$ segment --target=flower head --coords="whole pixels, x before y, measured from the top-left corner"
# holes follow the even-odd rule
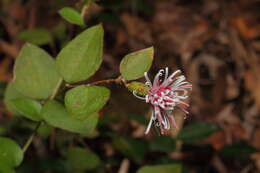
[[[177,74],[181,72],[180,70],[175,71],[175,72],[168,76],[168,68],[166,67],[165,69],[161,69],[156,75],[152,84],[146,72],[145,71],[144,75],[146,79],[146,84],[149,88],[148,94],[144,97],[140,97],[134,90],[133,93],[136,97],[144,100],[152,105],[153,109],[149,124],[145,132],[146,135],[150,130],[152,123],[159,127],[161,134],[164,134],[166,130],[169,130],[172,125],[177,128],[177,125],[171,111],[176,107],[180,108],[185,114],[188,114],[187,108],[189,105],[182,100],[188,98],[187,93],[188,95],[188,89],[192,89],[192,85],[184,79],[186,79],[184,75],[177,76]]]

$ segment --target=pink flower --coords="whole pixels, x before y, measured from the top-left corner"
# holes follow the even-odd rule
[[[178,128],[172,112],[176,106],[177,107],[180,108],[184,113],[188,114],[187,108],[190,105],[182,101],[188,98],[187,93],[188,93],[187,89],[192,89],[192,85],[184,79],[186,79],[184,75],[175,76],[182,71],[178,70],[176,71],[169,76],[168,75],[168,68],[159,70],[154,79],[153,84],[150,80],[146,71],[144,75],[146,79],[146,84],[150,89],[148,93],[145,97],[139,97],[135,91],[133,93],[137,98],[145,100],[148,103],[152,104],[153,108],[152,117],[151,115],[150,121],[146,130],[145,135],[149,133],[152,123],[159,127],[161,134],[164,134],[166,130],[169,130],[172,124],[176,128]],[[160,78],[164,75],[163,79]]]

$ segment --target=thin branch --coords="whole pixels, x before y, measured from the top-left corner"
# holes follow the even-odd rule
[[[14,58],[17,56],[18,56],[19,52],[19,49],[13,45],[2,40],[0,40],[0,50],[10,56]]]
[[[124,84],[126,87],[127,85],[125,81],[122,77],[123,76],[120,76],[114,79],[110,79],[102,80],[87,84],[82,84],[74,85],[66,84],[66,87],[71,88],[72,88],[83,85],[88,86],[95,85],[104,84],[115,83],[120,84]]]
[[[118,173],[128,173],[130,165],[130,161],[128,159],[124,159],[121,163]]]
[[[84,18],[88,9],[92,6],[92,0],[89,0],[87,4],[82,7],[81,12],[81,17]]]
[[[41,125],[42,123],[42,121],[38,122],[38,123],[33,131],[33,132],[29,138],[27,140],[25,144],[22,149],[22,150],[24,154],[32,142],[34,137],[37,133],[37,131]]]
[[[81,17],[84,18],[88,8],[90,7],[88,5],[84,5],[81,11]]]
[[[60,78],[55,89],[54,90],[51,96],[50,95],[50,100],[54,99],[58,92],[61,85],[63,81],[63,80],[64,79]]]
[[[113,82],[117,83],[121,83],[122,79],[121,76],[115,79],[110,79],[97,81],[89,84],[90,85],[107,84],[110,83],[115,83]]]
[[[36,126],[33,132],[29,138],[27,140],[25,144],[22,149],[22,150],[24,154],[32,142],[33,140],[33,139],[37,133],[37,131],[41,125],[42,123],[42,121],[40,121]],[[62,78],[58,81],[58,83],[51,96],[50,95],[50,100],[54,99],[58,92],[62,82],[63,81]]]

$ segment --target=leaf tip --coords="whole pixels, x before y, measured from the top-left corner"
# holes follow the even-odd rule
[[[154,47],[152,46],[145,49],[150,52],[150,58],[153,59],[154,57]]]

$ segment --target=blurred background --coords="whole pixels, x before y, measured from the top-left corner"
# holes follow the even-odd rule
[[[173,111],[180,128],[171,130],[166,136],[161,136],[155,130],[151,130],[150,134],[145,136],[144,132],[151,112],[150,106],[137,99],[123,86],[113,84],[105,85],[112,90],[111,98],[100,114],[100,119],[97,129],[92,133],[81,136],[53,128],[47,125],[42,126],[29,149],[21,166],[17,169],[17,173],[81,173],[85,172],[96,173],[135,173],[143,166],[173,164],[177,166],[173,173],[255,173],[260,172],[260,121],[259,117],[260,101],[260,70],[259,66],[260,50],[260,0],[105,0],[96,0],[91,7],[86,9],[84,17],[86,25],[82,26],[73,25],[64,20],[58,13],[62,7],[71,7],[81,12],[87,0],[0,0],[0,135],[10,137],[23,145],[35,126],[34,122],[25,119],[8,111],[4,103],[4,94],[7,83],[12,80],[13,65],[21,47],[26,41],[38,45],[55,57],[61,49],[69,41],[86,28],[99,23],[103,24],[105,32],[105,46],[102,66],[90,81],[114,78],[119,75],[119,64],[123,56],[131,52],[152,46],[155,48],[155,59],[150,73],[151,77],[161,68],[169,67],[172,72],[180,68],[194,86],[189,101],[190,105],[190,115],[186,116],[178,110]],[[84,148],[89,152],[85,153],[77,147]]]

